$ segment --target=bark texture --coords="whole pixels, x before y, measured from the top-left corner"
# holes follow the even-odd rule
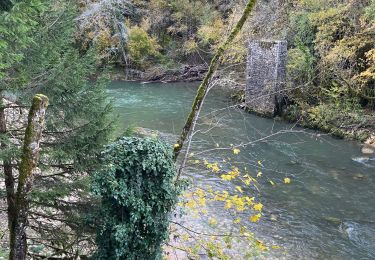
[[[24,142],[22,152],[21,162],[19,168],[19,172],[17,192],[15,195],[15,208],[10,227],[10,251],[9,260],[22,260],[26,259],[27,250],[26,229],[28,224],[29,196],[33,183],[33,172],[37,164],[39,157],[39,147],[41,136],[45,123],[45,115],[48,104],[48,97],[38,94],[33,98],[33,102],[28,115],[28,124],[25,133]]]
[[[3,166],[3,170],[4,174],[6,191],[7,203],[8,220],[9,230],[11,221],[13,218],[15,207],[15,199],[14,180],[11,162],[11,161],[6,155],[2,162]],[[5,137],[7,133],[6,117],[5,108],[4,106],[0,108],[0,135],[2,136],[3,140],[0,145],[1,149],[4,151],[8,150],[8,146],[9,146],[5,140]]]
[[[182,131],[174,149],[174,159],[176,160],[179,155],[185,141],[190,131],[193,124],[194,119],[197,115],[199,110],[202,105],[205,94],[206,95],[210,81],[215,72],[220,64],[223,55],[225,51],[232,42],[241,30],[244,24],[248,18],[257,0],[249,0],[243,12],[241,17],[234,28],[232,30],[229,36],[225,42],[219,47],[212,59],[206,75],[199,87],[194,101],[192,107],[191,111],[186,121]]]

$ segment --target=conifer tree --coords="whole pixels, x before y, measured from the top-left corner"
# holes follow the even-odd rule
[[[9,0],[4,0],[0,1],[0,11],[5,11],[9,10],[12,6],[12,2]]]
[[[0,117],[0,141],[1,145],[0,160],[0,177],[5,179],[6,192],[1,190],[0,194],[7,197],[8,211],[14,207],[14,192],[17,188],[16,179],[20,162],[20,145],[23,140],[26,123],[26,110],[36,92],[49,96],[50,105],[46,117],[46,126],[41,144],[40,158],[38,166],[39,172],[35,175],[34,186],[31,193],[28,232],[34,234],[28,239],[38,246],[40,253],[48,252],[56,255],[77,253],[73,248],[83,240],[84,226],[80,218],[81,212],[89,208],[87,184],[88,173],[96,167],[96,154],[107,141],[111,128],[107,117],[110,107],[106,100],[105,87],[106,81],[100,77],[101,72],[96,68],[95,51],[92,47],[83,52],[78,49],[75,39],[75,19],[79,9],[76,2],[61,0],[40,1],[36,0],[27,0],[17,3],[9,10],[0,12],[0,86],[1,90]],[[29,253],[36,254],[33,249],[29,247]],[[17,116],[18,123],[9,115]]]

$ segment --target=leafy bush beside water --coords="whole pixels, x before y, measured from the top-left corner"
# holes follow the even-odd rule
[[[94,192],[101,197],[102,204],[101,209],[101,217],[102,223],[97,235],[98,250],[95,256],[96,259],[161,259],[161,243],[168,238],[169,218],[181,189],[173,183],[176,172],[171,148],[157,139],[128,137],[109,145],[102,155],[103,168],[94,175]]]

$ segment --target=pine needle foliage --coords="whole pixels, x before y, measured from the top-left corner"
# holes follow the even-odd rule
[[[93,208],[90,200],[88,173],[94,171],[98,165],[97,156],[108,141],[112,128],[108,116],[110,107],[105,90],[107,81],[103,76],[102,68],[97,69],[95,46],[84,51],[80,50],[75,38],[76,20],[78,13],[77,3],[66,0],[51,0],[45,1],[29,0],[16,3],[9,12],[0,13],[0,75],[0,97],[14,96],[16,108],[8,108],[0,103],[0,111],[15,111],[21,114],[17,129],[12,123],[9,117],[2,116],[7,127],[0,134],[0,164],[7,161],[10,169],[6,177],[11,180],[18,174],[17,170],[19,162],[19,145],[24,137],[23,107],[29,107],[33,95],[37,92],[49,96],[50,104],[46,117],[46,126],[41,144],[41,154],[38,166],[39,170],[35,175],[35,184],[30,199],[31,208],[28,232],[32,233],[28,239],[29,245],[41,245],[38,254],[73,255],[87,253],[89,246],[82,250],[83,246],[77,245],[85,239],[90,240],[86,235],[87,228],[80,217]],[[1,187],[0,195],[11,198],[12,194]],[[15,182],[7,185],[7,190],[12,190],[15,186]],[[33,246],[29,246],[29,252],[34,253]],[[4,170],[0,168],[1,179]],[[53,219],[54,225],[50,224]]]
[[[125,137],[107,147],[102,156],[103,168],[95,174],[93,189],[95,193],[101,197],[101,217],[102,223],[97,235],[98,250],[94,258],[99,259],[161,259],[161,243],[168,238],[168,229],[170,215],[181,189],[173,184],[176,173],[171,147],[156,139],[148,138]]]

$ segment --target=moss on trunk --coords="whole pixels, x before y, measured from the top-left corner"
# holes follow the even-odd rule
[[[223,55],[225,51],[239,33],[250,14],[257,0],[249,0],[243,12],[241,17],[235,26],[232,30],[229,36],[225,42],[219,47],[211,61],[208,71],[204,79],[198,88],[197,93],[192,106],[190,114],[189,114],[179,138],[177,141],[177,145],[175,145],[174,152],[174,159],[176,160],[190,131],[191,131],[193,121],[201,107],[203,99],[207,92],[210,81],[214,73],[217,69],[220,64]]]
[[[29,194],[32,188],[33,182],[33,171],[37,164],[39,157],[39,145],[43,128],[44,128],[45,118],[45,113],[48,106],[48,98],[38,93],[34,98],[28,117],[28,124],[25,133],[24,142],[22,151],[21,162],[19,168],[19,172],[17,192],[15,195],[15,208],[10,226],[10,251],[9,260],[21,260],[26,259],[27,248],[26,233],[29,205]]]

